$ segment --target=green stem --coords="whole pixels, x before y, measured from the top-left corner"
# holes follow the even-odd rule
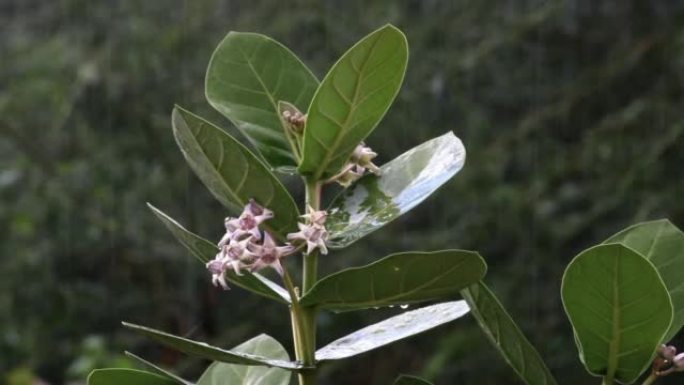
[[[652,385],[656,380],[658,378],[655,373],[651,373],[643,382],[642,385]]]
[[[316,322],[317,310],[314,308],[300,308],[301,312],[301,327],[300,331],[303,335],[303,340],[305,345],[301,347],[301,359],[305,365],[315,367],[316,327]],[[302,294],[306,294],[313,286],[317,280],[317,264],[318,252],[316,251],[309,254],[304,254],[303,268],[302,275],[303,279],[302,286]],[[320,210],[321,190],[321,185],[319,182],[305,179],[306,193],[306,206],[316,210]],[[300,385],[312,385],[316,384],[316,369],[311,369],[299,373],[299,381]]]

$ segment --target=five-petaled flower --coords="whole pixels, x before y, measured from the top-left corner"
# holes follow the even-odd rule
[[[252,249],[257,258],[253,264],[249,268],[250,271],[257,271],[267,267],[273,267],[282,277],[284,274],[284,270],[280,261],[284,257],[293,253],[295,249],[292,245],[278,246],[277,245],[273,237],[268,232],[264,232],[264,238],[261,245],[255,244],[251,244]]]
[[[250,199],[238,218],[226,218],[225,223],[226,232],[218,243],[219,250],[214,259],[205,264],[208,270],[212,275],[212,283],[225,289],[229,288],[227,284],[225,275],[228,269],[232,269],[236,275],[242,275],[243,269],[252,272],[268,267],[272,267],[282,275],[284,271],[279,260],[292,253],[296,250],[290,245],[278,246],[272,236],[266,231],[263,236],[259,226],[264,222],[274,217],[273,212]]]
[[[296,241],[305,242],[307,247],[306,253],[310,254],[317,248],[320,250],[321,254],[327,254],[328,250],[326,244],[328,237],[328,232],[324,225],[328,214],[324,211],[316,211],[311,206],[307,206],[307,214],[301,216],[306,220],[306,224],[302,223],[297,223],[300,231],[288,234],[286,238],[290,241]]]

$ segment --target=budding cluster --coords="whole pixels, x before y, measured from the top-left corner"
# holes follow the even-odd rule
[[[363,143],[360,143],[355,149],[347,163],[343,167],[341,171],[330,179],[329,181],[334,181],[343,186],[343,187],[347,187],[363,176],[366,170],[372,172],[373,174],[380,175],[380,169],[372,161],[377,155],[377,153]]]
[[[246,270],[250,272],[254,272],[270,266],[283,275],[283,269],[280,259],[295,252],[295,248],[288,244],[279,247],[269,232],[260,230],[259,226],[265,221],[271,219],[274,215],[272,211],[258,204],[251,198],[238,218],[225,218],[226,233],[218,243],[219,251],[215,258],[206,264],[207,269],[212,275],[212,282],[215,286],[219,285],[225,289],[229,289],[224,276],[227,269],[232,269],[238,275],[242,275],[241,271]]]
[[[305,124],[306,120],[306,115],[297,110],[289,111],[291,110],[286,110],[282,112],[283,118],[290,126],[296,133],[301,133]]]
[[[658,350],[652,366],[654,374],[658,376],[664,376],[676,372],[684,371],[684,353],[677,354],[677,349],[673,346],[663,344]]]

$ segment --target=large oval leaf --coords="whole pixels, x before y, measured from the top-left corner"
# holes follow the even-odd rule
[[[469,308],[465,301],[460,301],[442,303],[406,312],[369,326],[330,343],[316,352],[316,361],[335,360],[351,357],[389,344],[423,332],[459,318],[468,313]]]
[[[272,368],[248,366],[224,363],[220,362],[215,362],[207,368],[198,381],[196,385],[250,385],[254,384],[273,385],[288,385],[290,381],[291,372],[277,367]],[[288,353],[285,350],[277,341],[268,335],[262,334],[247,341],[231,350],[235,352],[266,357],[277,360],[284,361],[289,361]]]
[[[314,306],[335,311],[345,311],[384,306],[406,304],[437,300],[457,294],[460,290],[481,279],[486,271],[486,264],[480,255],[476,252],[460,250],[444,250],[433,252],[409,252],[394,254],[366,266],[347,269],[323,278],[302,298],[300,303],[304,306]]]
[[[423,379],[418,377],[405,375],[400,375],[402,376],[398,377],[394,384],[395,385],[431,385],[433,384]]]
[[[230,32],[218,46],[212,56],[207,71],[205,83],[206,97],[211,105],[230,120],[250,141],[271,166],[276,167],[288,166],[293,167],[297,165],[285,136],[278,113],[277,102],[282,100],[293,104],[303,111],[307,109],[318,86],[318,81],[308,68],[289,50],[281,44],[268,37],[253,33]]]
[[[569,264],[564,274],[561,290],[564,307],[573,327],[581,359],[589,372],[628,384],[636,380],[650,363],[656,350],[670,326],[673,314],[672,305],[666,288],[654,266],[642,256],[621,244],[604,244],[589,249],[581,253]]]
[[[189,231],[176,221],[155,207],[148,203],[148,206],[155,215],[181,244],[187,248],[189,252],[203,264],[209,262],[218,252],[218,247],[209,241]],[[290,304],[290,297],[286,290],[282,287],[257,273],[250,273],[246,271],[239,275],[235,274],[232,270],[226,271],[226,277],[230,283],[263,296],[286,304]]]
[[[144,335],[186,354],[210,360],[242,365],[276,367],[291,370],[296,370],[304,368],[300,363],[277,359],[273,359],[258,355],[223,349],[209,345],[207,343],[195,341],[143,326],[122,322],[123,325]]]
[[[520,378],[528,385],[553,385],[557,383],[537,351],[524,335],[496,297],[483,282],[478,282],[461,291],[478,323],[486,336]]]
[[[674,312],[673,321],[668,332],[662,342],[666,342],[672,339],[675,335],[684,325],[684,279],[682,279],[684,271],[684,233],[667,219],[644,222],[630,227],[610,237],[605,243],[620,243],[636,251],[652,262],[659,273],[668,290],[673,304]]]
[[[182,385],[194,385],[193,383],[182,378],[173,373],[158,366],[130,352],[125,352],[125,355],[131,358],[152,369],[158,374],[172,381],[177,384]]]
[[[295,202],[280,181],[244,146],[224,131],[203,119],[177,106],[175,106],[172,116],[174,136],[189,165],[216,198],[236,214],[241,212],[246,203],[252,198],[275,213],[275,217],[263,224],[282,239],[285,234],[296,229],[297,218],[299,214]]]
[[[156,374],[138,370],[130,369],[108,368],[110,369],[98,369],[91,372],[87,380],[88,385],[121,385],[125,384],[138,385],[177,385],[176,382]]]
[[[330,235],[328,244],[332,249],[345,247],[366,235],[382,227],[419,204],[462,169],[465,162],[466,152],[462,143],[451,131],[441,136],[426,142],[408,151],[381,167],[381,173],[379,177],[372,174],[367,175],[335,198],[329,209],[330,214],[326,222]]]
[[[316,180],[338,173],[357,145],[371,132],[386,113],[398,92],[404,77],[408,56],[408,46],[404,34],[392,25],[386,25],[365,37],[351,48],[335,63],[322,82],[315,94],[309,108],[305,127],[303,147],[303,158],[299,168],[300,173],[311,174]]]

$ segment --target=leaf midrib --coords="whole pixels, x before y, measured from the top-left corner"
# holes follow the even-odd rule
[[[350,104],[349,108],[349,112],[345,118],[343,125],[340,125],[340,130],[336,135],[330,148],[326,151],[322,162],[314,175],[315,179],[319,179],[320,177],[325,171],[331,158],[332,154],[337,148],[342,138],[347,131],[345,128],[349,123],[354,111],[354,104]],[[353,101],[356,102],[359,95],[360,84],[362,80],[362,72],[364,71],[369,59],[372,55],[378,43],[384,35],[384,30],[372,44],[366,57],[357,72],[356,69],[353,65],[351,54],[349,56],[349,65],[359,74],[356,78]],[[334,78],[331,76],[330,80],[332,85],[334,86]],[[311,136],[314,136],[312,132]]]
[[[619,261],[622,253],[620,252],[617,256],[613,258],[613,269],[614,275],[612,285],[613,296],[612,299],[612,305],[613,309],[612,314],[612,335],[613,337],[609,345],[609,357],[606,378],[610,379],[609,383],[612,383],[612,381],[618,368],[621,339],[621,318],[619,284]]]
[[[244,200],[240,199],[233,190],[226,182],[221,173],[212,163],[208,155],[198,141],[196,136],[186,122],[185,118],[183,118],[183,123],[191,134],[194,144],[199,148],[200,152],[212,167],[211,168],[214,172],[219,175],[219,179],[222,185],[226,187],[231,195],[238,203],[238,204],[243,206],[246,204]],[[282,229],[277,230],[267,223],[262,223],[262,225],[265,229],[274,234],[277,238],[282,239],[281,231]],[[245,173],[250,174],[251,166],[247,156],[244,152],[243,149],[238,146],[238,150],[244,158],[247,165]],[[259,202],[266,207],[273,201],[274,195],[272,194],[266,202]],[[214,128],[203,122],[201,122],[198,127],[198,131],[205,127]],[[221,139],[221,145],[222,153],[224,150],[224,143],[225,139]],[[273,184],[271,180],[269,183]]]
[[[448,275],[453,271],[463,265],[466,261],[462,260],[460,263],[452,267],[442,274],[418,286],[410,291],[383,298],[382,301],[374,300],[376,301],[348,302],[341,301],[337,302],[345,307],[350,306],[360,306],[364,307],[369,306],[373,306],[378,304],[382,304],[399,299],[405,296],[410,296]],[[449,290],[445,288],[439,288],[432,291],[438,291]],[[336,292],[338,292],[337,288],[340,282],[339,279],[336,283]],[[322,306],[326,306],[326,302],[319,305]],[[327,302],[328,305],[335,303],[333,302]],[[374,285],[371,290],[375,290]],[[412,299],[407,299],[407,301],[412,301]]]

